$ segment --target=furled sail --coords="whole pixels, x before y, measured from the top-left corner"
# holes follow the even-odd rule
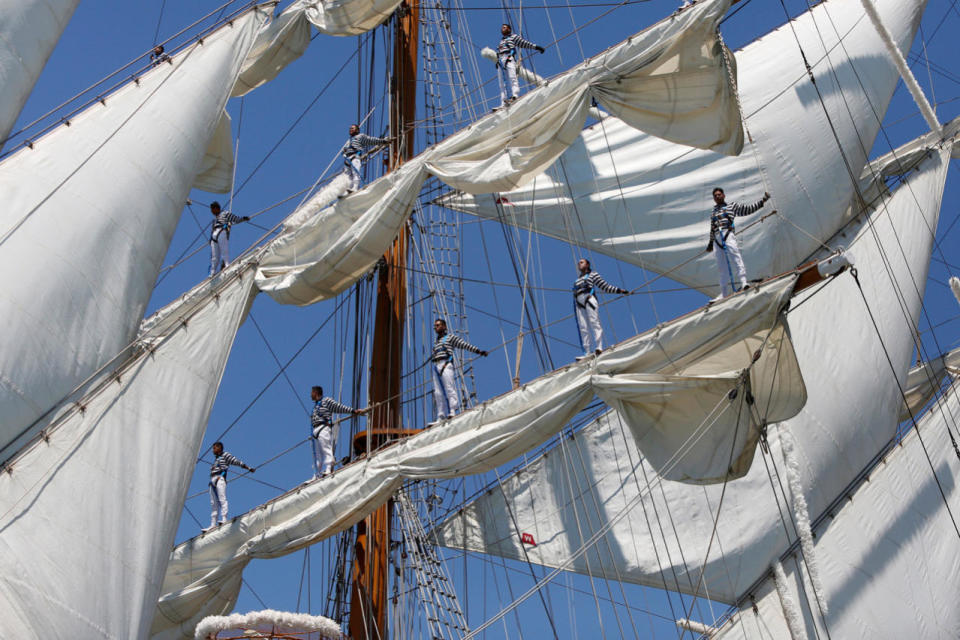
[[[238,265],[231,277],[203,284],[218,294],[215,303],[197,305],[192,295],[147,322],[139,343],[115,369],[104,373],[77,403],[66,405],[44,434],[19,452],[0,477],[0,637],[6,638],[59,638],[82,637],[143,638],[148,632],[197,453],[236,330],[245,314],[254,287],[249,266],[243,280],[235,275],[243,269]]]
[[[0,5],[0,84],[3,88],[3,94],[0,100],[0,147],[7,138],[40,73],[79,3],[79,0],[1,0]]]
[[[266,16],[257,8],[173,57],[172,64],[160,64],[61,126],[0,163],[0,195],[5,203],[0,216],[0,271],[19,274],[0,290],[0,311],[6,326],[5,347],[0,355],[0,449],[6,446],[133,340],[184,204],[244,58]]]
[[[919,420],[917,433],[912,430],[885,457],[833,515],[817,528],[816,549],[831,604],[825,622],[806,595],[812,591],[805,571],[798,573],[796,557],[787,558],[783,563],[787,579],[782,587],[797,608],[792,611],[801,638],[831,637],[849,639],[900,638],[953,638],[960,623],[960,546],[955,519],[960,510],[960,493],[957,489],[960,465],[948,432],[960,425],[960,386],[955,382]],[[761,639],[790,638],[785,611],[772,577],[768,577],[713,638]]]
[[[679,591],[695,592],[702,567],[705,586],[700,595],[733,603],[788,546],[795,533],[785,534],[765,464],[754,464],[745,477],[721,487],[693,487],[659,478],[633,442],[621,415],[610,413],[505,482],[444,522],[435,533],[443,545],[559,567],[569,560],[586,539],[612,522],[640,494],[643,500],[570,566],[570,570]],[[805,290],[795,298],[789,316],[791,337],[804,377],[809,399],[797,417],[769,429],[770,459],[783,466],[778,430],[785,427],[792,431],[801,460],[800,476],[811,513],[819,515],[894,435],[902,402],[900,391],[913,350],[913,337],[923,295],[950,150],[934,150],[897,191],[866,218],[855,221],[839,236],[855,256],[862,293],[851,275],[842,275],[822,287]],[[661,533],[654,523],[672,513],[677,533]],[[724,496],[712,552],[706,556],[721,491]],[[556,474],[570,474],[572,487],[549,481]],[[537,546],[524,549],[520,536],[530,532]],[[871,314],[878,324],[879,336],[872,330]],[[897,370],[892,373],[885,352]]]
[[[715,296],[717,289],[715,257],[703,252],[707,244],[712,187],[724,187],[729,201],[757,201],[766,190],[774,196],[766,208],[738,222],[739,240],[749,278],[765,278],[794,268],[846,223],[854,184],[862,169],[899,76],[872,24],[865,16],[858,0],[834,0],[825,2],[737,52],[738,89],[749,140],[738,158],[678,146],[639,132],[617,118],[607,118],[583,131],[579,139],[562,155],[555,169],[540,175],[526,187],[495,195],[450,194],[440,200],[446,206],[536,231],[661,273]],[[903,51],[909,49],[926,4],[923,0],[877,0],[878,10]],[[811,66],[817,85],[808,77],[801,49]]]
[[[949,376],[960,374],[960,349],[950,352],[914,367],[908,374],[904,387],[905,402],[900,412],[900,420],[905,421],[917,416],[922,409],[933,397],[940,388],[944,380]]]
[[[277,557],[310,545],[353,525],[387,500],[405,479],[447,478],[486,472],[543,443],[558,431],[592,399],[599,378],[615,379],[621,374],[658,373],[661,399],[667,403],[671,392],[685,393],[724,362],[728,368],[747,367],[763,337],[772,331],[780,336],[776,353],[787,354],[790,349],[780,325],[780,313],[792,292],[796,277],[791,275],[771,282],[746,295],[735,296],[619,344],[592,362],[584,362],[562,368],[342,469],[329,478],[310,483],[240,517],[217,531],[181,544],[173,552],[153,628],[161,638],[187,634],[202,616],[229,611],[236,599],[244,567],[254,558]],[[754,381],[759,405],[796,407],[798,392],[791,353],[781,359],[782,371],[772,364],[777,355],[772,349],[758,360],[768,376]],[[742,445],[736,435],[736,421],[726,431],[711,422],[691,446],[688,442],[680,449],[701,452],[693,458],[702,459],[706,450],[720,448],[729,453]],[[771,379],[782,374],[792,387],[762,399],[759,390],[769,388]],[[663,418],[657,426],[665,432],[671,427],[683,429],[697,408],[687,408],[688,414],[675,417],[671,426]],[[681,455],[661,455],[678,469],[694,472]],[[641,448],[669,446],[655,438],[639,440]],[[728,380],[722,395],[727,404],[730,388],[737,388],[737,380]]]

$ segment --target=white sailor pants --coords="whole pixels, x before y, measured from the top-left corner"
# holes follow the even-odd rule
[[[226,480],[221,474],[210,478],[209,489],[211,505],[211,517],[210,526],[213,527],[219,522],[226,522],[228,515],[228,504],[226,492]]]
[[[333,442],[333,428],[331,424],[330,426],[321,426],[314,430],[314,438],[313,443],[315,476],[319,477],[331,472],[334,463]]]
[[[460,408],[459,398],[456,387],[455,366],[452,361],[432,363],[434,396],[436,408],[437,419],[441,420],[457,414]]]
[[[594,350],[602,350],[602,327],[600,322],[597,299],[594,295],[584,293],[575,297],[575,314],[580,336],[581,345],[585,354],[589,354]],[[595,346],[591,348],[591,339]]]
[[[501,95],[501,107],[505,103],[508,97],[507,89],[509,85],[510,93],[510,97],[516,98],[520,93],[516,61],[512,58],[507,58],[504,62],[502,59],[499,67],[499,71]]]
[[[356,191],[360,189],[361,181],[361,176],[362,162],[360,157],[357,155],[346,161],[347,172],[350,178],[350,191]]]
[[[746,274],[737,239],[735,234],[731,231],[724,242],[722,236],[714,237],[714,253],[717,265],[722,296],[728,296],[747,285]]]
[[[229,234],[225,229],[211,235],[210,243],[211,255],[211,263],[209,275],[213,275],[221,270],[221,266],[229,262],[228,251],[228,246]]]

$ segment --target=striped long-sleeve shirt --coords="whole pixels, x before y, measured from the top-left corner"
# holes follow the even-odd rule
[[[341,152],[347,160],[351,160],[361,152],[365,148],[388,143],[390,139],[371,136],[362,133],[358,133],[349,137],[347,142],[342,147]]]
[[[451,334],[445,334],[438,338],[434,344],[431,355],[432,362],[444,362],[452,360],[454,355],[453,349],[461,349],[480,354],[484,351],[466,341],[458,336]]]
[[[574,297],[577,297],[584,294],[592,294],[595,288],[606,293],[625,294],[629,292],[626,290],[607,283],[597,272],[589,271],[581,275],[575,282],[573,286]]]
[[[218,456],[217,456],[211,467],[210,473],[211,477],[219,476],[226,477],[228,467],[232,465],[236,466],[245,467],[246,465],[240,460],[228,452],[225,451]]]
[[[766,200],[762,199],[753,204],[747,205],[739,203],[727,203],[714,205],[710,220],[710,234],[711,240],[724,241],[729,233],[734,230],[734,218],[746,216],[759,210],[764,204]]]
[[[536,49],[537,45],[521,37],[519,33],[513,33],[507,36],[503,36],[497,46],[497,56],[501,65],[511,58],[516,59],[517,50],[521,48],[532,49]]]
[[[238,216],[226,211],[221,211],[215,218],[212,224],[212,228],[211,237],[215,239],[219,232],[221,232],[225,229],[229,229],[229,226],[242,221],[242,217]]]
[[[320,427],[332,425],[332,417],[333,413],[352,413],[354,409],[339,402],[330,397],[324,397],[320,400],[315,402],[314,408],[311,417],[311,424],[314,430]]]

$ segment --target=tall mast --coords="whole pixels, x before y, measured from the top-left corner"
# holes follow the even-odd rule
[[[406,262],[408,247],[408,231],[404,227],[385,256],[379,271],[369,398],[372,408],[368,430],[354,437],[354,452],[359,455],[374,449],[402,435],[401,388],[403,332],[406,309]],[[388,502],[357,525],[348,634],[354,639],[386,639],[388,567],[392,502]],[[391,79],[390,132],[397,139],[391,146],[389,170],[394,170],[413,155],[414,138],[409,128],[416,115],[416,82],[419,36],[419,0],[406,0],[397,10],[394,22],[393,74]]]

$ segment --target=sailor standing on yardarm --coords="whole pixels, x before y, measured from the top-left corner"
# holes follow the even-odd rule
[[[484,357],[488,356],[488,352],[470,344],[458,336],[447,333],[447,325],[444,319],[437,319],[434,324],[436,338],[431,355],[431,364],[437,421],[441,421],[458,413],[460,409],[459,395],[456,384],[456,368],[454,362],[454,349],[468,350]]]
[[[226,480],[228,467],[232,465],[238,466],[251,472],[255,472],[255,468],[250,467],[231,454],[224,451],[223,444],[219,441],[214,443],[212,448],[215,460],[211,467],[210,472],[209,490],[211,503],[211,517],[210,526],[202,531],[207,532],[219,524],[224,524],[228,518],[228,504],[226,492]]]
[[[710,239],[705,252],[714,251],[718,272],[721,292],[719,297],[725,297],[747,286],[746,273],[734,227],[734,218],[748,215],[757,211],[769,200],[770,194],[765,192],[761,200],[753,204],[726,203],[724,189],[717,187],[711,192],[715,203],[710,220]]]
[[[351,180],[349,192],[359,191],[361,180],[361,172],[363,161],[362,150],[369,147],[388,144],[391,138],[379,138],[360,133],[358,124],[352,124],[349,129],[349,139],[340,150],[344,158],[347,172]]]
[[[323,396],[323,387],[314,385],[311,390],[311,398],[315,404],[311,414],[312,444],[314,456],[314,478],[325,476],[330,473],[335,460],[334,455],[333,413],[361,415],[366,411],[349,407],[331,398]]]
[[[229,251],[228,244],[231,225],[235,223],[249,221],[249,216],[239,217],[229,212],[222,211],[219,202],[214,201],[209,205],[211,213],[214,217],[210,238],[211,258],[211,264],[209,273],[210,277],[222,270],[229,261]]]
[[[504,23],[501,27],[502,37],[497,47],[497,65],[500,82],[501,94],[501,108],[518,97],[520,92],[517,71],[518,50],[522,48],[533,49],[541,53],[545,51],[543,47],[524,39],[517,33],[513,33],[511,25]],[[507,93],[508,86],[510,90],[509,99]]]
[[[580,259],[577,264],[579,275],[573,286],[575,313],[581,345],[585,355],[577,359],[588,357],[591,351],[590,344],[592,338],[595,352],[598,356],[603,349],[602,338],[602,327],[600,323],[597,298],[594,293],[595,289],[608,293],[621,294],[628,294],[630,291],[609,284],[596,272],[592,272],[590,261],[586,259]]]

